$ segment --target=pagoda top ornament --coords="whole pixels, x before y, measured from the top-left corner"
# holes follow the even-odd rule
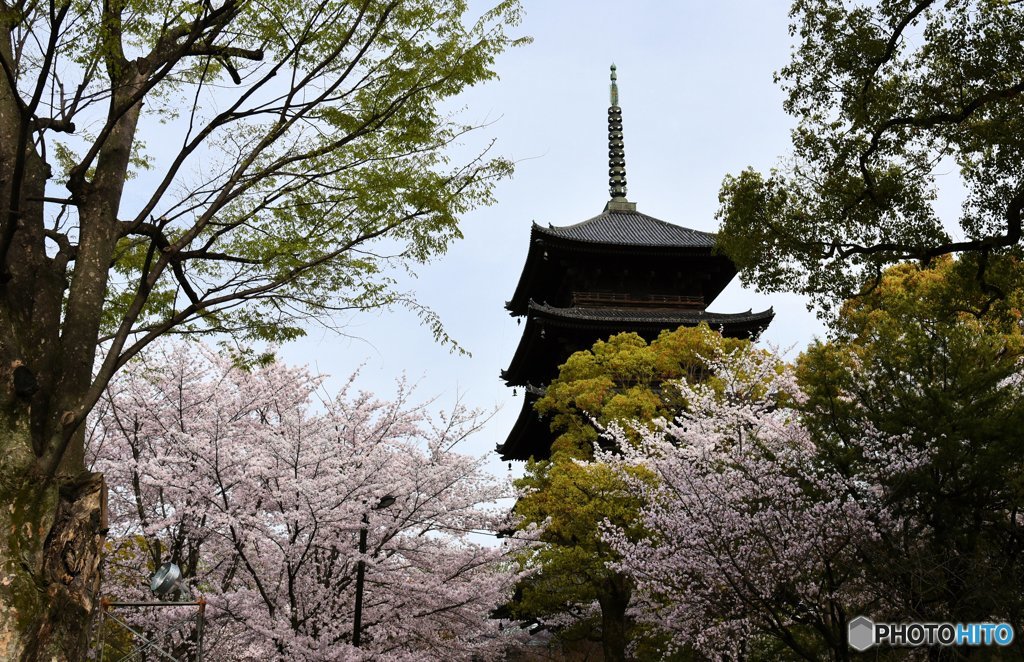
[[[605,207],[605,211],[636,211],[636,204],[628,201],[626,197],[627,189],[623,132],[622,113],[619,102],[616,67],[613,63],[610,68],[610,105],[608,109],[608,143],[609,165],[609,190],[611,199]]]

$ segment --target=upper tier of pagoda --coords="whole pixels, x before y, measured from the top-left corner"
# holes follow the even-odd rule
[[[627,293],[641,290],[648,295],[678,295],[683,290],[700,300],[696,305],[703,309],[706,303],[714,300],[735,274],[735,268],[726,257],[714,253],[715,235],[671,224],[636,211],[615,211],[606,209],[599,215],[577,224],[560,227],[533,224],[526,262],[515,292],[505,307],[514,315],[526,315],[530,299],[556,306],[571,306],[574,293],[607,291]],[[608,259],[613,259],[616,269],[609,269]]]

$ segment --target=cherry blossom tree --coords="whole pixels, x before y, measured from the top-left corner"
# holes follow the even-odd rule
[[[619,476],[605,464],[576,462],[593,458],[595,444],[600,444],[599,431],[617,421],[636,421],[643,425],[680,409],[679,392],[661,385],[674,380],[705,378],[708,367],[702,357],[749,344],[748,340],[728,339],[704,324],[664,332],[649,343],[635,333],[619,333],[569,357],[536,405],[537,412],[551,418],[554,438],[549,459],[527,463],[524,477],[516,483],[521,492],[515,508],[521,531],[532,525],[542,527],[538,533],[541,542],[522,558],[524,567],[537,569],[517,590],[511,613],[525,620],[533,619],[556,634],[553,642],[565,652],[599,642],[604,661],[625,661],[628,647],[633,645],[638,656],[646,656],[642,641],[647,634],[629,618],[633,590],[628,578],[608,565],[619,557],[602,539],[601,526],[607,520],[624,529],[633,527],[641,502],[625,488]]]
[[[606,537],[623,557],[617,566],[635,581],[638,606],[636,617],[670,632],[674,644],[692,647],[713,658],[729,655],[746,659],[848,659],[844,632],[847,620],[861,613],[882,621],[1019,621],[1023,610],[1021,433],[1024,422],[1024,332],[1020,261],[991,258],[988,275],[1006,285],[1005,296],[995,297],[978,283],[973,263],[943,258],[926,265],[905,263],[883,273],[878,283],[842,306],[830,339],[811,344],[792,369],[768,352],[719,352],[709,367],[715,378],[699,384],[678,384],[683,404],[675,419],[629,434],[612,430],[625,455],[596,457],[635,474],[640,466],[657,476],[655,481],[630,481],[631,490],[647,502],[639,520],[647,533],[630,537],[606,523]],[[901,649],[892,658],[905,659],[910,653]]]
[[[646,503],[640,518],[648,534],[638,539],[610,526],[605,537],[623,557],[615,566],[634,580],[637,593],[636,616],[670,635],[669,650],[686,646],[710,657],[757,658],[847,659],[846,630],[847,621],[867,607],[881,608],[886,598],[869,579],[858,559],[869,552],[882,530],[899,528],[886,508],[881,475],[850,480],[817,459],[816,446],[794,407],[803,397],[790,369],[771,353],[742,348],[711,360],[714,382],[678,383],[687,410],[674,421],[661,421],[654,431],[637,425],[639,444],[621,443],[622,455],[602,454],[597,459],[625,469],[641,464],[655,473],[657,481],[628,479]],[[915,468],[924,458],[901,453],[888,437],[869,431],[850,442],[875,461],[871,465],[889,477]],[[623,443],[627,438],[619,427],[609,431]]]
[[[511,548],[480,545],[469,534],[500,529],[508,515],[493,502],[510,495],[509,486],[485,473],[480,460],[457,452],[458,444],[483,424],[481,413],[459,405],[447,413],[432,414],[430,403],[412,404],[410,385],[400,380],[394,399],[385,400],[355,389],[354,376],[335,398],[315,407],[320,380],[302,369],[274,363],[246,371],[199,345],[166,345],[145,360],[133,363],[109,387],[89,435],[92,465],[110,478],[111,539],[103,592],[122,598],[143,598],[152,569],[169,560],[181,566],[191,593],[209,600],[206,648],[215,659],[287,658],[296,660],[381,659],[447,659],[494,658],[513,636],[488,614],[507,594],[517,577],[506,557]],[[365,563],[365,591],[362,601],[361,651],[352,646],[357,565]],[[365,530],[366,554],[359,554],[360,530]]]

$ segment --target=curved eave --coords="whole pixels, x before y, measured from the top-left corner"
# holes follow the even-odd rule
[[[519,305],[519,301],[528,302],[530,292],[533,288],[537,272],[543,259],[543,248],[538,246],[538,239],[536,231],[539,226],[534,222],[531,230],[529,247],[525,263],[515,290],[511,299],[505,303],[505,307],[514,316],[521,316],[526,314],[525,305]]]
[[[530,358],[540,354],[547,354],[545,344],[547,339],[542,334],[543,328],[530,317],[526,321],[521,338],[510,362],[508,369],[501,371],[501,378],[510,386],[527,386],[531,383],[530,378],[538,379],[540,375],[531,375],[528,367],[538,365],[536,361]],[[552,370],[557,366],[547,366]]]
[[[531,301],[528,306],[531,321],[536,318],[554,326],[567,327],[600,328],[604,326],[626,325],[633,326],[654,326],[676,328],[680,326],[695,326],[703,322],[714,328],[730,329],[742,326],[758,326],[763,329],[774,319],[773,307],[756,313],[749,310],[742,313],[717,313],[704,311],[688,310],[601,307],[581,307],[559,308]]]
[[[544,459],[550,454],[551,434],[549,427],[537,414],[532,407],[537,398],[526,397],[520,412],[505,442],[496,446],[496,450],[503,461],[526,461],[532,457],[536,459]]]
[[[530,301],[528,308],[528,316],[521,339],[507,370],[502,371],[501,376],[509,386],[524,386],[532,382],[537,383],[552,376],[541,371],[555,372],[557,366],[550,365],[550,355],[556,351],[554,345],[560,329],[576,335],[583,342],[577,349],[587,349],[596,341],[618,333],[631,331],[653,340],[663,330],[673,330],[681,326],[693,327],[703,322],[726,337],[756,339],[773,320],[774,312],[772,308],[756,313],[749,311],[742,313],[712,313],[697,311],[648,310],[624,308],[557,308]]]

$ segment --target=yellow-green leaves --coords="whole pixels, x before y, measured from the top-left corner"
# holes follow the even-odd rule
[[[590,459],[598,435],[594,422],[603,427],[617,421],[628,428],[636,422],[643,425],[659,417],[674,416],[683,406],[678,390],[671,383],[682,379],[696,381],[713,377],[706,372],[707,362],[719,352],[728,352],[745,345],[747,341],[724,338],[704,325],[663,333],[649,344],[635,333],[624,333],[596,343],[592,349],[576,353],[569,358],[536,405],[538,412],[552,417],[552,430],[559,434],[553,446],[553,457],[563,455],[570,458]]]

